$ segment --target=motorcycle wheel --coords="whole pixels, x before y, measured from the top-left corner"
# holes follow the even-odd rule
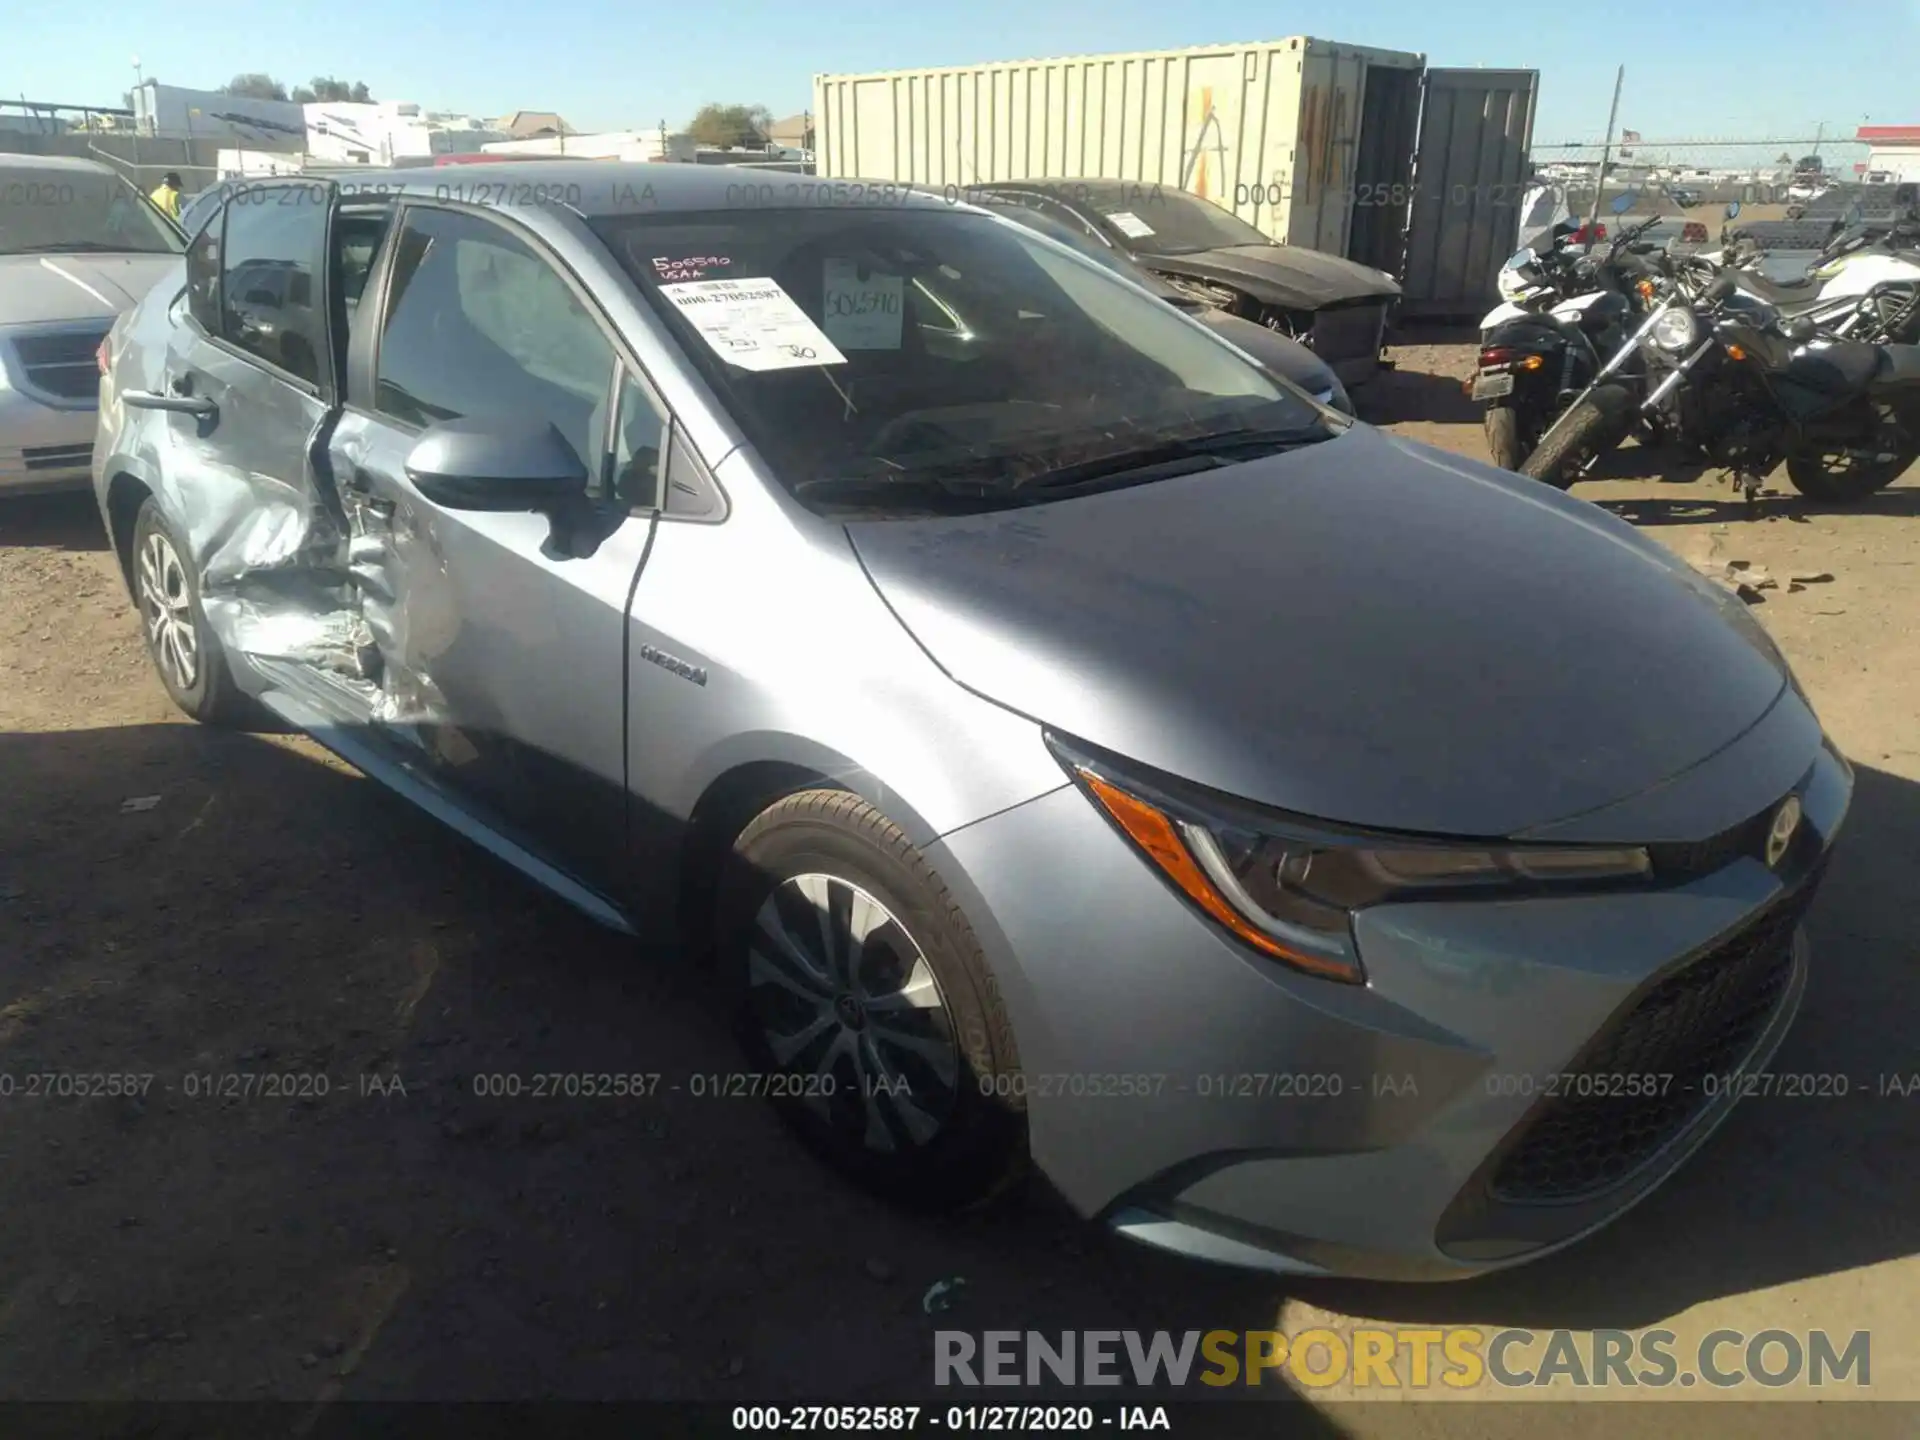
[[[1837,454],[1801,454],[1788,457],[1787,468],[1790,482],[1802,495],[1817,501],[1842,504],[1857,502],[1883,489],[1901,476],[1920,456],[1920,447],[1910,446],[1894,455],[1891,460],[1864,464],[1845,452]]]
[[[1518,470],[1526,456],[1520,433],[1517,413],[1511,406],[1494,406],[1485,412],[1483,422],[1491,463],[1502,470]]]
[[[1602,388],[1570,409],[1545,440],[1519,468],[1519,473],[1565,490],[1579,478],[1579,472],[1586,459],[1622,438],[1633,408],[1632,395],[1623,388]]]

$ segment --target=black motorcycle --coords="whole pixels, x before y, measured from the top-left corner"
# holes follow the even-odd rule
[[[1593,379],[1606,359],[1622,345],[1632,322],[1638,285],[1651,273],[1643,258],[1656,249],[1639,238],[1659,220],[1656,216],[1620,234],[1602,255],[1596,256],[1583,244],[1571,244],[1574,226],[1564,223],[1555,233],[1553,245],[1538,254],[1523,249],[1506,266],[1527,287],[1511,302],[1528,306],[1528,312],[1499,322],[1483,333],[1476,372],[1468,387],[1471,398],[1485,405],[1483,423],[1492,464],[1516,470],[1560,413]]]
[[[1684,394],[1687,438],[1707,459],[1723,468],[1752,506],[1764,477],[1785,460],[1791,484],[1808,498],[1835,503],[1856,502],[1892,483],[1920,456],[1920,347],[1820,340],[1811,320],[1781,321],[1778,311],[1740,292],[1733,276],[1723,274],[1701,288],[1679,278],[1622,349],[1543,437],[1521,472],[1566,489],[1649,415],[1674,413],[1673,401]],[[1621,375],[1630,351],[1663,377],[1642,392]]]

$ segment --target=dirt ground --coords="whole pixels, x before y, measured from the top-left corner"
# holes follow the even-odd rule
[[[1752,561],[1780,579],[1759,607],[1860,776],[1852,828],[1810,924],[1821,962],[1778,1069],[1848,1073],[1851,1099],[1751,1100],[1675,1181],[1603,1235],[1555,1259],[1487,1280],[1434,1288],[1295,1283],[1192,1265],[1106,1238],[1038,1191],[1009,1213],[933,1222],[896,1213],[827,1175],[755,1101],[483,1099],[476,1076],[655,1071],[671,1080],[736,1064],[726,1031],[669,950],[610,937],[298,736],[218,734],[181,720],[153,677],[88,498],[0,502],[0,1093],[0,1219],[0,1398],[281,1399],[313,1409],[365,1399],[885,1399],[928,1387],[932,1329],[1285,1329],[1346,1318],[1550,1326],[1873,1330],[1875,1395],[1920,1399],[1920,1102],[1864,1093],[1876,1076],[1920,1072],[1920,924],[1904,903],[1920,841],[1920,571],[1915,565],[1920,473],[1859,509],[1825,513],[1775,495],[1752,520],[1724,487],[1628,475],[1581,489],[1687,554]],[[1409,346],[1361,407],[1400,432],[1477,456],[1478,416],[1457,388],[1471,354],[1457,343]],[[1393,1405],[1289,1407],[1288,1433],[1465,1435],[1526,1428],[1436,1406],[1411,1430]],[[208,1096],[205,1077],[241,1072],[326,1076],[327,1094]],[[38,1075],[131,1077],[137,1095],[28,1095]],[[1607,1433],[1662,1433],[1654,1409],[1611,1407]],[[967,1280],[950,1315],[923,1315],[923,1292],[952,1276]],[[1727,1431],[1757,1433],[1743,1406]]]

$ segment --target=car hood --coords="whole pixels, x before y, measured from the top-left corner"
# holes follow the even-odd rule
[[[1745,608],[1608,512],[1527,479],[1355,425],[1337,439],[1242,465],[991,515],[849,523],[849,538],[886,603],[939,666],[964,687],[1092,745],[1173,776],[1281,810],[1366,827],[1489,838],[1513,835],[1636,796],[1726,747],[1764,716],[1789,682],[1784,661]]]
[[[135,305],[162,277],[184,265],[182,256],[163,254],[90,254],[0,255],[0,325],[43,323],[113,317]]]
[[[1164,273],[1217,281],[1238,287],[1265,303],[1308,309],[1372,297],[1397,298],[1402,289],[1391,277],[1353,261],[1304,248],[1275,245],[1246,245],[1175,255],[1140,255],[1141,262]]]

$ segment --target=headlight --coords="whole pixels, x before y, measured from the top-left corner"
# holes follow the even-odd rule
[[[1677,306],[1667,310],[1655,321],[1650,333],[1652,343],[1663,350],[1678,353],[1690,350],[1697,342],[1700,326],[1690,310]]]
[[[1161,782],[1148,781],[1051,736],[1054,749],[1078,783],[1156,868],[1194,905],[1253,949],[1307,973],[1349,983],[1365,982],[1352,931],[1353,914],[1392,901],[1503,889],[1521,894],[1564,885],[1645,877],[1651,869],[1647,851],[1637,848],[1491,846],[1337,830],[1315,821],[1278,816],[1227,800],[1202,799]]]

